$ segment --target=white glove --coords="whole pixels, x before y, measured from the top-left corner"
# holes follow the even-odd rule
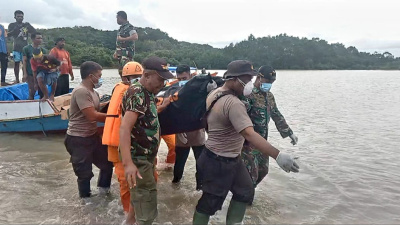
[[[292,134],[288,137],[290,137],[292,141],[290,142],[294,145],[296,145],[298,141],[298,137],[296,135]]]
[[[299,167],[297,163],[295,162],[295,158],[292,156],[286,153],[280,152],[277,157],[276,160],[277,164],[286,172],[288,173],[291,172],[299,172]]]

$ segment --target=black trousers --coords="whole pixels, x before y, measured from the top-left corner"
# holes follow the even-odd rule
[[[250,204],[253,202],[255,190],[249,173],[241,157],[230,158],[217,155],[205,147],[198,161],[198,166],[201,176],[203,193],[201,198],[200,198],[196,207],[196,211],[207,215],[214,215],[216,211],[220,210],[229,191],[233,194],[232,199],[239,202]]]
[[[57,80],[57,87],[55,92],[55,96],[57,96],[69,93],[69,74],[60,74]]]
[[[174,175],[173,182],[179,182],[183,176],[184,170],[185,165],[190,151],[190,147],[180,147],[176,146],[175,148],[175,152],[176,156],[174,168]],[[202,146],[192,146],[193,151],[196,161],[196,182],[197,184],[196,189],[200,189],[201,187],[201,182],[197,167],[197,160],[200,156],[204,147],[204,145],[200,145]]]
[[[109,188],[111,184],[111,181],[113,169],[113,164],[108,161],[108,157],[107,146],[103,145],[102,144],[100,136],[97,134],[87,137],[71,136],[67,134],[64,143],[68,152],[71,156],[70,161],[76,176],[78,177],[77,179],[79,194],[80,197],[91,197],[90,180],[94,175],[92,171],[92,164],[95,164],[100,170],[97,186],[100,187]]]
[[[0,53],[0,57],[1,69],[1,82],[5,82],[6,73],[8,65],[8,58],[7,54],[3,53]]]

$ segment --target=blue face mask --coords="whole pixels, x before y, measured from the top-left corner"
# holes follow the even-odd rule
[[[272,86],[272,83],[261,83],[260,88],[261,91],[264,92],[269,92]]]
[[[94,88],[96,89],[101,87],[103,82],[103,79],[101,78],[99,78],[98,83],[94,84]]]
[[[179,81],[179,86],[181,87],[185,85],[189,80],[182,80],[184,81]]]

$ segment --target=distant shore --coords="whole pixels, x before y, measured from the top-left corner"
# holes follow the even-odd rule
[[[328,71],[329,70],[376,70],[393,71],[399,71],[399,69],[319,69],[320,70]],[[8,66],[9,69],[14,68],[14,63],[13,61],[9,61]],[[279,70],[294,70],[292,71],[301,70],[308,70],[306,69],[276,69]],[[118,67],[104,67],[103,65],[103,69],[118,69]],[[80,66],[75,66],[71,67],[74,69],[80,69]],[[225,69],[206,69],[209,70],[227,70]],[[310,71],[317,70],[319,70],[317,69],[309,69]],[[20,65],[21,69],[22,69],[22,64]]]

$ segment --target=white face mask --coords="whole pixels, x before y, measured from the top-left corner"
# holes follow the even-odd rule
[[[247,96],[251,94],[254,87],[254,85],[252,81],[251,80],[247,83],[246,84],[238,78],[238,81],[244,86],[243,95],[246,96]]]

